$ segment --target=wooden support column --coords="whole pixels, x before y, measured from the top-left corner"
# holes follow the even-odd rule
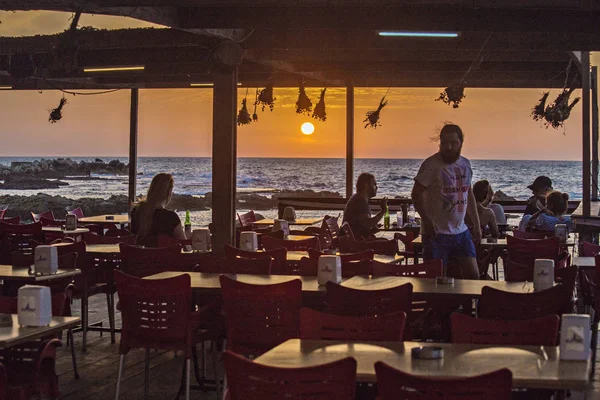
[[[583,164],[582,168],[583,182],[582,194],[583,208],[583,216],[590,216],[591,184],[591,175],[590,144],[591,142],[590,133],[590,64],[589,51],[583,51],[581,55],[582,93],[582,149],[583,155],[582,160]]]
[[[136,190],[137,168],[138,129],[138,111],[139,89],[136,88],[131,89],[130,112],[130,135],[129,158],[129,192],[128,199],[130,210],[132,205],[136,200]]]
[[[346,198],[352,197],[354,184],[354,88],[353,84],[348,84],[346,90],[346,157]]]
[[[213,92],[213,143],[212,166],[212,235],[213,253],[219,255],[224,254],[224,244],[234,244],[235,234],[236,166],[237,149],[236,147],[237,127],[236,113],[237,109],[237,70],[227,72],[221,71],[213,72],[214,87]]]
[[[599,190],[598,186],[599,162],[598,146],[599,138],[598,104],[598,83],[597,66],[592,66],[591,79],[592,107],[591,111],[592,119],[591,125],[592,131],[592,201],[598,201]]]

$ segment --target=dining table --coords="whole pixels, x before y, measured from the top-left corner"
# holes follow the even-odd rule
[[[130,223],[130,215],[118,215],[111,214],[107,215],[102,215],[94,216],[79,218],[77,222],[101,225],[119,225],[122,229],[126,225]]]
[[[53,316],[49,325],[37,327],[30,327],[20,326],[18,322],[18,314],[12,314],[12,326],[6,326],[0,327],[0,348],[9,348],[23,343],[50,336],[62,331],[78,326],[81,322],[80,317],[65,317]]]
[[[322,218],[298,218],[294,220],[289,220],[287,221],[289,225],[310,226],[320,222],[324,219]],[[263,220],[253,221],[252,224],[258,226],[270,226],[274,225],[275,221],[274,219],[261,219]]]
[[[52,274],[43,274],[35,273],[35,269],[34,266],[25,267],[0,264],[0,280],[4,281],[4,285],[2,285],[2,295],[15,295],[15,290],[26,284],[36,284],[40,282],[46,282],[70,278],[81,273],[81,270],[77,269],[58,269],[56,273]]]

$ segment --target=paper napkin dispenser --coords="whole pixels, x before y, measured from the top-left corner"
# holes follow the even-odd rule
[[[20,326],[27,326],[36,327],[49,325],[52,317],[52,305],[50,287],[31,285],[26,285],[18,289],[18,321]]]
[[[201,229],[196,229],[192,231],[192,251],[208,251],[210,248],[210,233],[209,229],[203,228]]]
[[[247,251],[256,252],[258,249],[258,237],[256,232],[250,231],[240,231],[239,245],[239,249]]]
[[[318,260],[318,285],[325,285],[329,281],[340,283],[342,279],[341,274],[341,258],[336,255],[321,255]]]
[[[562,243],[566,243],[568,236],[568,229],[566,224],[556,224],[554,230],[554,235],[559,238],[560,242]]]
[[[287,221],[295,221],[296,219],[296,215],[295,210],[293,207],[289,207],[289,206],[284,208],[283,214],[282,218],[286,220]]]
[[[274,222],[273,231],[282,230],[284,234],[285,237],[289,236],[289,226],[288,222],[284,219],[275,219]]]
[[[35,272],[41,274],[47,275],[48,274],[55,274],[58,269],[58,256],[57,247],[48,245],[40,245],[35,248],[34,254],[34,258]]]
[[[536,259],[534,266],[534,272],[533,281],[534,291],[539,291],[551,288],[554,284],[554,260],[548,259]]]
[[[72,214],[67,214],[65,218],[65,229],[68,230],[73,230],[77,229],[78,220],[76,215]]]
[[[588,360],[591,354],[591,341],[590,318],[588,314],[563,314],[561,324],[560,351],[560,360]]]

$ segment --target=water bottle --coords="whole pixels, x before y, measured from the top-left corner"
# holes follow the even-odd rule
[[[389,207],[386,206],[386,208],[384,216],[384,228],[385,230],[389,230],[390,226],[390,220]]]
[[[408,217],[409,221],[408,221],[410,225],[414,225],[415,223],[415,208],[413,204],[410,204],[408,212]]]
[[[186,213],[184,225],[185,235],[187,239],[191,239],[192,233],[192,226],[190,218],[190,211],[186,209]]]
[[[402,228],[403,226],[403,215],[402,211],[398,211],[396,215],[398,228]]]

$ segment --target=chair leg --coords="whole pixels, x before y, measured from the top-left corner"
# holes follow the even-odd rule
[[[215,387],[216,389],[217,399],[221,398],[221,383],[219,373],[219,367],[218,369],[219,364],[218,355],[217,342],[215,341],[211,343],[211,344],[213,356],[214,370]]]
[[[194,373],[196,381],[198,385],[203,386],[203,380],[206,376],[207,375],[200,376],[198,357],[197,353],[196,346],[192,346],[192,358],[194,369]]]
[[[118,400],[119,398],[120,386],[122,375],[123,368],[124,364],[124,359],[125,355],[121,354],[120,356],[118,374],[116,387],[115,400]]]
[[[115,320],[114,299],[114,295],[111,293],[107,292],[106,294],[109,317],[109,321],[111,337],[111,343],[113,344],[116,342],[115,337]]]
[[[597,352],[598,336],[598,332],[599,324],[595,317],[595,321],[592,325],[592,336],[591,340],[592,340],[591,344],[592,352],[592,360],[591,377],[593,377],[595,373],[595,367]]]
[[[75,343],[74,341],[72,329],[69,329],[67,335],[67,341],[71,340],[70,341],[71,345],[70,347],[73,366],[74,372],[74,377],[75,379],[79,379],[79,377],[76,358],[75,347]]]
[[[82,330],[83,334],[82,341],[82,352],[86,352],[87,348],[87,343],[88,321],[88,302],[87,293],[84,293],[81,299],[81,308]]]
[[[202,348],[202,374],[203,378],[206,378],[207,374],[207,359],[206,346],[204,341],[202,344],[201,350]]]
[[[186,382],[185,395],[185,399],[188,400],[190,399],[190,385],[191,375],[190,373],[191,367],[190,358],[186,359]]]
[[[144,399],[147,400],[149,395],[149,379],[150,359],[150,349],[148,348],[146,349],[145,366],[144,389]]]

